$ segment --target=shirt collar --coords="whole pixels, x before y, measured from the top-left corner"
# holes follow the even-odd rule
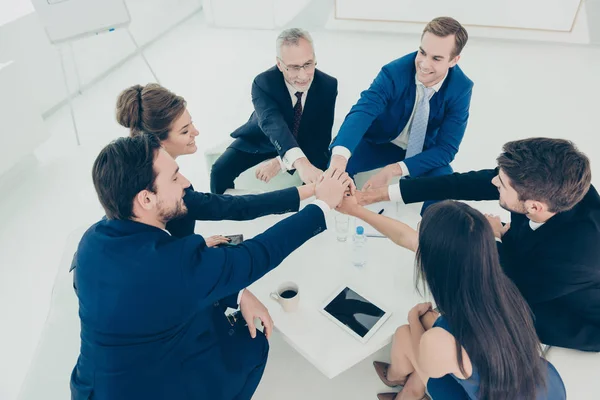
[[[544,224],[544,222],[540,223],[529,220],[529,224],[530,228],[534,231],[536,230]]]
[[[437,93],[443,84],[446,78],[447,78],[448,72],[447,72],[443,79],[435,85],[433,86],[432,87],[436,93]],[[418,87],[419,85],[424,86],[419,80],[418,81],[417,75],[415,72],[415,83]]]
[[[296,89],[286,81],[284,80],[286,86],[289,92],[291,97],[293,98],[295,97],[295,93],[299,91]],[[311,82],[308,87],[303,93],[304,93],[303,98],[307,94],[311,87],[313,82],[311,80]]]

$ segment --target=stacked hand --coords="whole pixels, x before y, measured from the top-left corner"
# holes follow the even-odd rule
[[[245,289],[240,300],[240,307],[243,317],[247,324],[251,338],[256,338],[256,328],[254,319],[259,318],[264,328],[264,333],[267,339],[269,339],[273,329],[273,321],[266,307],[247,289]]]
[[[317,168],[310,163],[307,158],[299,158],[294,164],[294,166],[298,172],[301,179],[305,184],[309,184],[316,183],[322,175],[323,171]]]
[[[354,215],[354,212],[359,206],[358,198],[356,197],[362,192],[356,191],[354,195],[349,191],[347,191],[344,196],[342,201],[336,209],[343,214]]]
[[[318,182],[315,190],[316,198],[325,202],[332,209],[337,207],[342,202],[345,192],[355,190],[354,183],[347,173],[342,170],[332,169],[331,168],[324,172]]]
[[[345,171],[347,166],[347,159],[344,157],[340,155],[333,155],[330,160],[330,164],[329,169],[335,169]]]
[[[374,175],[363,185],[362,190],[365,191],[372,189],[376,189],[382,187],[387,186],[392,178],[395,176],[402,176],[402,170],[399,164],[395,163],[386,166],[380,171]]]

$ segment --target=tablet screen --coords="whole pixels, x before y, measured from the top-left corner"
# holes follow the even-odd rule
[[[360,336],[364,338],[371,328],[376,325],[379,320],[384,316],[385,312],[358,294],[350,288],[346,287],[330,302],[323,308],[326,312]]]

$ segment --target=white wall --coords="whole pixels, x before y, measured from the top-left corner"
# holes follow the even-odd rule
[[[0,136],[3,144],[0,148],[0,176],[17,164],[28,154],[32,153],[36,146],[42,141],[48,138],[48,133],[45,129],[41,116],[30,111],[30,105],[33,95],[31,87],[25,78],[20,72],[21,67],[17,61],[4,65],[0,64],[0,88],[4,89],[0,91],[0,119],[1,123]]]
[[[312,0],[205,0],[204,5],[204,10],[207,21],[214,26],[234,28],[275,29],[283,27],[299,13]]]
[[[570,31],[581,0],[457,0],[453,1],[441,0],[371,0],[367,2],[360,0],[336,0],[336,12],[337,18],[406,22],[426,22],[440,15],[448,15],[455,18],[465,25],[472,25],[506,28],[536,29],[541,30]]]
[[[31,10],[29,0],[2,0],[11,2],[15,8],[18,1],[22,16],[9,22],[4,19],[4,24],[0,26],[0,61],[16,60],[23,69],[22,73],[27,76],[31,84],[35,89],[35,103],[40,114],[45,115],[65,98],[65,90],[57,51],[49,42],[35,12],[25,13]],[[73,52],[82,85],[88,85],[134,52],[135,48],[126,31],[118,30],[113,32],[79,40],[73,44]],[[156,38],[201,7],[201,0],[126,0],[132,19],[130,29],[138,44],[142,46]],[[77,88],[77,82],[70,54],[67,48],[66,64],[70,88]]]
[[[453,1],[439,0],[418,1],[414,0],[376,0],[367,2],[359,0],[332,0],[335,4],[335,9],[326,27],[330,29],[408,33],[420,34],[426,22],[437,16],[450,14],[466,26],[470,37],[480,37],[502,39],[544,41],[584,44],[593,43],[589,33],[599,24],[600,13],[597,9],[598,0],[485,0],[457,0]],[[588,15],[587,9],[588,3],[593,12]]]

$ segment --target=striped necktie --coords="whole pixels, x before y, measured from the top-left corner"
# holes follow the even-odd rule
[[[297,97],[297,101],[294,107],[294,112],[292,135],[296,138],[298,137],[299,128],[303,111],[301,99],[302,99],[303,92],[296,92],[295,95]]]
[[[409,138],[405,158],[411,157],[422,152],[426,134],[430,108],[429,105],[429,101],[434,90],[433,88],[427,88],[422,85],[417,85],[417,89],[420,91],[421,95],[416,107],[415,113],[409,130]]]

